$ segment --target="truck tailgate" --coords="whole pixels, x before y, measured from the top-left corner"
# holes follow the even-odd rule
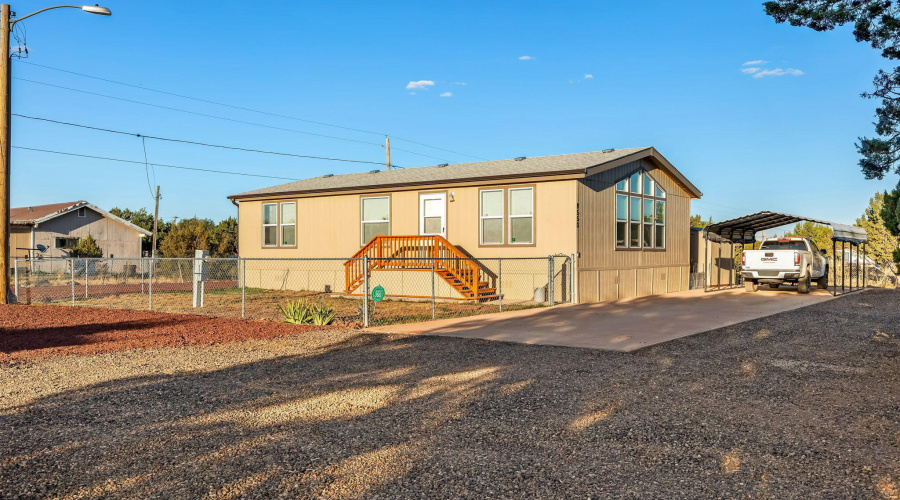
[[[794,261],[796,252],[793,250],[750,250],[745,252],[746,262],[745,268],[755,270],[786,270],[796,268]]]

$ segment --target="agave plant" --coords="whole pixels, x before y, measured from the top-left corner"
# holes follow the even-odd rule
[[[314,303],[304,299],[299,299],[285,305],[279,306],[286,323],[308,325],[330,325],[334,320],[336,315],[334,310],[321,303]]]

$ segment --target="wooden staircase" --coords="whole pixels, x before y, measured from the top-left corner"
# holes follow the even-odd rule
[[[364,284],[366,272],[381,271],[432,271],[460,294],[462,299],[484,301],[500,299],[496,286],[496,275],[441,236],[379,236],[374,238],[357,252],[351,259],[345,262],[346,293],[351,294]],[[364,260],[368,256],[368,269],[365,269]],[[460,299],[460,297],[438,297],[444,299]]]

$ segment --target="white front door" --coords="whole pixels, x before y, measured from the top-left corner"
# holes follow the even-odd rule
[[[420,235],[438,235],[446,237],[446,193],[429,193],[427,194],[420,194],[419,206],[420,222],[419,226]]]

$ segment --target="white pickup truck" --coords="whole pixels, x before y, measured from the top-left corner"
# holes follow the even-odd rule
[[[809,238],[771,238],[764,240],[758,250],[745,250],[742,255],[742,274],[747,292],[756,292],[760,284],[767,284],[772,288],[776,288],[785,283],[796,283],[799,294],[809,293],[811,281],[815,281],[819,289],[827,289],[829,269],[824,250],[819,250]]]

